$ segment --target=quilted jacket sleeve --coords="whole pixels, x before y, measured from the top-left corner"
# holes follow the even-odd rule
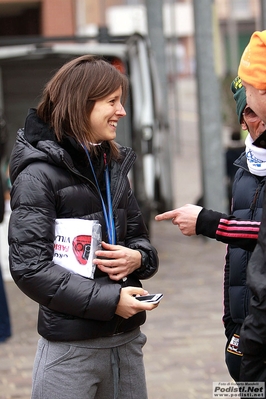
[[[228,215],[215,211],[210,210],[203,208],[199,214],[196,225],[196,234],[201,234],[210,238],[212,238],[227,244],[231,244],[239,247],[245,250],[253,251],[257,242],[260,226],[260,222],[255,220],[245,220],[237,218],[232,215]]]
[[[142,259],[144,264],[140,268],[135,271],[136,276],[141,279],[147,279],[151,277],[158,271],[159,263],[158,255],[156,249],[151,245],[149,237],[148,232],[138,205],[135,197],[131,189],[129,192],[128,218],[127,231],[127,235],[126,246],[132,249],[139,250],[143,253]]]

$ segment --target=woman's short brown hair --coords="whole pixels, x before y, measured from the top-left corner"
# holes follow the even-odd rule
[[[114,92],[121,86],[122,90],[122,103],[125,104],[128,90],[128,81],[127,77],[116,69],[113,65],[101,58],[89,55],[84,55],[64,64],[45,86],[41,100],[37,108],[37,115],[53,128],[58,141],[62,140],[63,135],[67,135],[73,137],[79,142],[89,147],[93,139],[90,132],[90,116],[96,101]],[[110,143],[113,150],[115,145]]]

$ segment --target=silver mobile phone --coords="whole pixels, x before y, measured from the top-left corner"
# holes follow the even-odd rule
[[[158,293],[156,294],[152,294],[140,296],[136,296],[135,298],[140,301],[148,303],[152,303],[154,304],[159,303],[162,298],[163,298],[163,294],[162,293]]]

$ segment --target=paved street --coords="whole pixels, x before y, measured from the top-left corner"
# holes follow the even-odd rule
[[[223,264],[225,249],[223,244],[197,237],[184,237],[171,222],[164,222],[164,224],[154,225],[154,243],[158,249],[160,257],[160,269],[157,275],[145,285],[151,291],[158,292],[163,291],[165,296],[159,307],[148,315],[148,320],[143,330],[148,334],[148,342],[145,349],[148,386],[150,399],[212,399],[212,382],[221,381],[231,381],[224,363],[224,347],[225,341],[221,319],[223,309],[222,296]]]
[[[160,270],[154,278],[148,281],[143,285],[151,292],[164,292],[164,297],[158,308],[152,312],[148,313],[148,319],[142,330],[148,335],[148,340],[144,349],[149,395],[149,399],[212,399],[212,381],[230,381],[224,362],[223,355],[225,341],[221,319],[222,313],[222,295],[223,261],[225,246],[214,241],[203,239],[199,237],[185,237],[169,222],[153,223],[152,230],[152,241],[159,251],[160,259]],[[30,399],[31,371],[38,337],[36,331],[37,305],[21,293],[12,281],[6,283],[13,328],[13,337],[8,341],[0,345],[0,399]]]
[[[200,237],[184,237],[171,222],[153,222],[151,233],[152,242],[158,250],[160,259],[160,268],[156,276],[145,282],[144,287],[151,292],[164,292],[164,297],[158,308],[148,314],[147,322],[142,329],[149,339],[144,350],[149,399],[212,399],[212,382],[231,381],[224,363],[224,352],[225,338],[221,319],[223,310],[223,266],[226,247],[220,243]],[[38,337],[36,331],[37,305],[20,292],[12,281],[6,281],[6,285],[13,327],[13,334],[10,340],[0,345],[0,399],[29,399],[31,387],[31,371]],[[196,125],[195,98],[195,81],[183,79],[180,83],[179,91],[181,98],[179,109],[179,127],[177,141],[179,146],[177,154],[173,154],[173,182],[175,194],[175,206],[180,206],[187,202],[194,203],[201,194],[200,183],[199,149]]]

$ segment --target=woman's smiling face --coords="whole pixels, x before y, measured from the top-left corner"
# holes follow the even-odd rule
[[[116,131],[118,120],[126,115],[125,109],[121,103],[122,89],[120,86],[116,91],[107,96],[102,99],[96,101],[90,116],[90,131],[93,138],[93,143],[99,143],[103,141],[107,141],[112,140],[116,138]]]

